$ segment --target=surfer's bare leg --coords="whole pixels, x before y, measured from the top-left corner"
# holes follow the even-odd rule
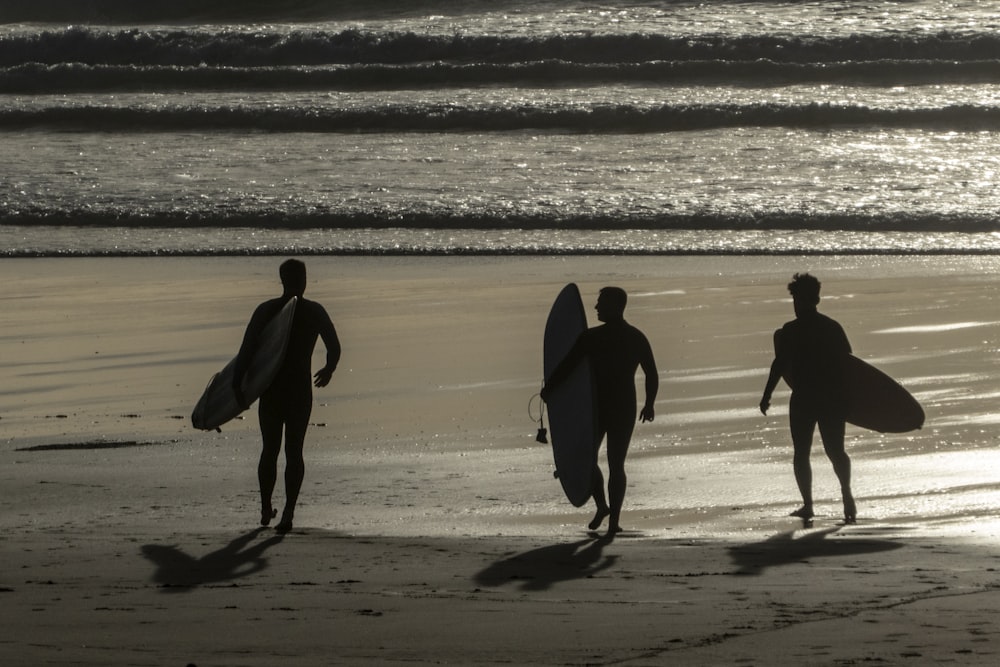
[[[608,492],[610,503],[610,513],[608,535],[612,536],[621,531],[620,522],[620,517],[627,488],[627,476],[625,470],[625,462],[632,434],[634,423],[629,414],[629,420],[622,428],[608,432],[607,453],[609,472]]]
[[[597,530],[610,513],[610,509],[605,505],[604,507],[598,506],[595,513],[594,517],[588,525],[589,530]]]
[[[857,511],[851,488],[851,460],[845,449],[845,421],[838,419],[820,420],[819,428],[825,451],[832,464],[835,473],[840,483],[843,500],[845,523],[855,523]]]
[[[304,477],[304,463],[300,445],[297,451],[297,455],[293,455],[293,448],[286,446],[286,466],[284,475],[286,490],[286,502],[282,513],[282,517],[275,529],[286,531],[291,529],[298,497]]]
[[[286,501],[281,520],[275,529],[279,531],[286,532],[292,529],[295,509],[303,481],[305,469],[303,454],[304,441],[308,425],[309,411],[305,410],[304,414],[295,415],[294,423],[291,419],[286,425],[285,434],[285,456],[286,462],[284,475],[286,496]]]
[[[844,510],[844,522],[848,524],[853,524],[857,522],[857,510],[856,503],[849,488],[842,493]]]
[[[799,491],[803,501],[803,506],[797,510],[793,511],[790,515],[805,519],[810,519],[814,516],[812,492],[812,476],[810,458],[810,454],[816,422],[815,418],[805,412],[797,405],[793,395],[789,410],[790,429],[793,442],[793,471]]]
[[[591,483],[591,493],[596,506],[596,511],[594,517],[588,525],[589,530],[597,530],[601,525],[610,512],[606,497],[604,483],[604,476],[599,466],[595,461]]]
[[[261,526],[267,526],[276,514],[272,506],[272,497],[277,478],[277,463],[281,445],[282,422],[267,410],[266,406],[262,403],[259,412],[259,419],[262,437],[262,449],[258,465],[258,476],[261,504]]]

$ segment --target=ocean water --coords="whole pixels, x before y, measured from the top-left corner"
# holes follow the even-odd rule
[[[467,0],[318,0],[144,3],[127,0],[38,0],[0,8],[0,249],[4,256],[192,254],[650,253],[677,254],[1000,253],[1000,7],[975,0],[626,2]]]

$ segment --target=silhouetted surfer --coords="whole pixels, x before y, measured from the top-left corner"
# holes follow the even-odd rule
[[[787,287],[792,295],[796,319],[785,324],[776,336],[776,352],[760,405],[761,413],[767,413],[773,391],[784,372],[794,383],[789,406],[789,420],[794,449],[793,467],[796,481],[803,499],[803,506],[791,514],[808,521],[813,517],[812,478],[810,455],[814,431],[818,424],[825,451],[841,484],[845,521],[851,523],[856,522],[856,507],[851,490],[851,461],[845,450],[846,391],[842,371],[845,357],[851,353],[851,347],[841,324],[817,311],[820,295],[820,281],[807,273],[795,275]]]
[[[592,484],[592,494],[597,508],[595,516],[589,525],[591,530],[597,530],[605,518],[610,516],[608,535],[613,536],[620,531],[620,515],[627,487],[625,461],[636,421],[637,399],[634,374],[641,365],[645,375],[645,403],[638,417],[644,422],[654,420],[654,403],[659,387],[657,370],[650,344],[643,332],[623,320],[628,295],[618,287],[605,287],[600,292],[596,307],[598,320],[604,323],[581,334],[567,355],[546,380],[542,395],[543,399],[571,373],[575,366],[585,358],[590,359],[596,382],[598,413],[598,442],[607,435],[607,455],[609,470],[608,495],[610,507],[605,495],[603,476],[595,456]]]
[[[284,294],[279,298],[266,301],[258,306],[249,322],[237,360],[233,383],[241,406],[247,406],[239,388],[261,331],[291,298],[298,297],[284,362],[274,381],[259,400],[259,420],[263,443],[258,469],[261,503],[261,525],[268,525],[277,512],[272,507],[272,494],[277,480],[277,462],[284,432],[286,466],[285,471],[286,503],[276,531],[286,532],[291,529],[297,500],[304,476],[303,446],[312,406],[312,383],[321,388],[328,384],[340,360],[341,348],[334,325],[322,305],[302,298],[306,285],[306,266],[300,261],[292,259],[283,263],[279,271]],[[318,336],[322,338],[327,352],[326,365],[312,377],[311,360]]]

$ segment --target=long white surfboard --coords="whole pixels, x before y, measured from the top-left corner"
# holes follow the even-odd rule
[[[261,333],[259,341],[241,384],[242,391],[248,404],[257,400],[272,383],[284,360],[298,297],[293,297],[265,327]],[[192,423],[195,428],[214,431],[243,412],[237,401],[232,385],[236,360],[235,356],[221,371],[213,376],[192,413]]]

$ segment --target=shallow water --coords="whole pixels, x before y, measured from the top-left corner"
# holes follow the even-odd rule
[[[10,255],[369,253],[835,253],[997,253],[998,96],[996,14],[981,2],[686,2],[592,5],[543,2],[296,3],[294,9],[175,6],[105,10],[48,2],[20,10],[0,32],[0,162],[15,167],[0,175],[0,252]]]

